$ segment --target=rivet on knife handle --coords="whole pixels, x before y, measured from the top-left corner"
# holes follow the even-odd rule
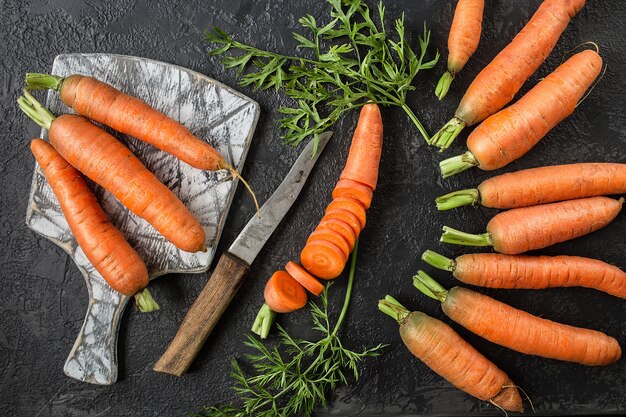
[[[155,371],[168,373],[177,376],[182,376],[187,370],[239,288],[249,270],[249,265],[226,252],[221,256],[211,277],[189,310],[175,337],[170,344],[166,351],[157,362],[154,367]]]

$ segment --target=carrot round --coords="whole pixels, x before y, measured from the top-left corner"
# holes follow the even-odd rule
[[[624,199],[617,200],[605,197],[591,197],[561,202],[514,209],[497,214],[487,225],[487,233],[477,235],[467,234],[445,226],[441,241],[447,243],[474,246],[492,246],[498,252],[506,254],[518,254],[545,247],[582,236],[597,230],[609,224],[618,214],[621,210]]]
[[[111,85],[93,77],[74,74],[64,78],[48,74],[26,73],[26,84],[29,89],[51,89],[59,91],[62,102],[83,116],[110,127],[118,131],[150,144],[174,156],[195,168],[213,171],[223,169],[229,170],[233,176],[239,178],[251,194],[258,209],[258,203],[255,195],[248,184],[232,166],[211,145],[192,134],[186,127],[153,108],[140,99],[120,91]]]
[[[471,126],[485,119],[499,110],[511,101],[524,83],[546,59],[571,20],[585,4],[585,0],[544,0],[530,20],[508,45],[481,71],[468,88],[455,113],[455,117],[443,126],[431,139],[430,143],[444,150],[448,148],[465,126]]]
[[[438,82],[435,93],[437,97],[441,100],[445,97],[455,76],[465,65],[476,50],[480,41],[484,4],[484,0],[458,0],[448,38],[448,49],[449,53],[447,63],[447,70]]]
[[[578,286],[595,289],[622,298],[626,298],[626,273],[617,267],[598,260],[575,256],[527,256],[519,255],[515,256],[489,253],[479,253],[462,255],[452,260],[432,251],[425,251],[421,258],[434,267],[450,271],[456,279],[464,283],[472,285],[493,288],[516,289],[540,289],[556,287],[571,287]]]
[[[351,227],[357,237],[360,233],[361,229],[361,224],[357,216],[353,214],[348,210],[342,209],[337,208],[326,212],[322,220],[323,221],[329,219],[337,219],[343,221]]]
[[[284,269],[300,284],[306,289],[314,295],[318,296],[322,293],[324,289],[324,285],[318,280],[310,274],[303,268],[297,264],[289,260]]]
[[[181,249],[188,252],[206,251],[205,233],[202,227],[180,200],[148,170],[130,150],[114,137],[82,116],[67,114],[56,118],[26,91],[19,100],[20,108],[36,122],[49,131],[50,142],[61,156],[89,178],[110,192],[130,210],[147,221],[168,240]]]
[[[531,206],[559,201],[602,195],[621,194],[626,193],[626,164],[610,163],[581,163],[577,164],[561,165],[534,168],[501,175],[485,180],[475,189],[469,189],[452,192],[436,199],[438,210],[446,210],[466,205],[480,204],[484,207],[506,209]]]
[[[318,227],[309,237],[307,240],[307,243],[314,240],[323,240],[328,241],[334,244],[340,248],[346,259],[347,259],[352,249],[349,244],[343,236],[339,233],[332,229],[320,228]]]
[[[299,309],[305,306],[307,301],[307,296],[303,286],[294,279],[290,274],[285,271],[276,271],[268,281],[265,287],[264,294],[265,302],[275,313],[288,313]]]
[[[412,354],[423,362],[431,369],[459,389],[481,400],[489,402],[502,409],[517,412],[523,412],[522,400],[516,386],[506,374],[469,344],[449,326],[443,322],[420,312],[410,312],[389,295],[378,304],[380,310],[395,319],[400,324],[400,336],[405,345]]]
[[[383,126],[381,114],[378,105],[370,103],[363,106],[361,110],[359,120],[353,136],[347,160],[344,168],[340,176],[341,180],[347,179],[356,181],[369,186],[372,191],[376,189],[380,159],[382,151],[383,135]]]
[[[356,239],[356,235],[351,227],[346,223],[340,220],[336,219],[328,219],[321,222],[315,230],[319,231],[327,229],[334,231],[342,236],[348,244],[350,253],[354,247]]]
[[[444,160],[440,163],[441,173],[445,178],[475,166],[483,170],[493,170],[501,168],[524,155],[531,149],[553,128],[564,119],[573,113],[576,106],[601,71],[603,61],[596,51],[587,50],[574,55],[545,78],[515,103],[489,117],[470,134],[467,141],[468,151],[461,155]]]
[[[332,192],[333,200],[341,197],[352,198],[360,202],[366,209],[370,207],[373,196],[373,190],[369,186],[357,181],[348,179],[340,179]]]
[[[357,200],[353,198],[342,197],[338,197],[331,202],[327,207],[326,212],[327,213],[332,210],[337,209],[343,209],[349,211],[357,217],[360,223],[360,228],[363,229],[366,224],[366,212],[365,208],[362,203]]]
[[[425,294],[441,302],[442,309],[449,318],[476,334],[492,342],[522,353],[592,366],[607,365],[617,361],[621,356],[621,348],[615,339],[601,332],[589,329],[575,327],[555,322],[532,315],[474,291],[465,288],[455,287],[447,291],[423,271],[419,271],[414,280],[414,285]]]
[[[306,244],[301,253],[301,263],[310,273],[319,278],[327,280],[336,278],[340,275],[344,268],[347,260],[340,248],[330,242],[322,240],[313,240]]]

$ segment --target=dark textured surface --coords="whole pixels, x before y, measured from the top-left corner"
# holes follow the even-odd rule
[[[319,219],[331,192],[327,184],[338,177],[357,114],[348,115],[335,126],[335,134],[299,199],[257,259],[249,277],[189,372],[182,380],[150,371],[152,366],[166,346],[207,275],[166,276],[154,282],[151,289],[163,308],[156,314],[142,315],[130,307],[123,318],[119,343],[120,381],[112,387],[96,387],[65,378],[61,369],[83,319],[88,295],[79,272],[63,251],[25,228],[24,218],[33,164],[27,141],[40,130],[17,111],[15,104],[24,71],[48,71],[55,55],[65,52],[107,52],[141,56],[189,67],[235,87],[235,77],[206,55],[201,32],[214,23],[242,39],[290,53],[294,44],[290,36],[299,16],[307,12],[324,19],[327,7],[323,2],[230,0],[186,2],[179,1],[90,2],[50,1],[0,1],[0,112],[0,136],[4,147],[0,157],[0,229],[2,282],[0,288],[0,411],[9,416],[181,416],[204,405],[231,399],[228,359],[243,353],[242,340],[261,301],[262,289],[267,275],[297,255],[309,231]],[[386,129],[380,181],[361,241],[356,287],[343,338],[353,347],[380,341],[393,343],[384,356],[366,363],[361,381],[334,394],[331,415],[436,415],[499,414],[495,409],[452,388],[415,359],[400,345],[396,327],[376,310],[376,300],[386,293],[395,294],[408,306],[442,318],[436,303],[417,294],[410,284],[412,273],[425,266],[417,258],[426,247],[454,255],[463,251],[437,243],[442,223],[478,232],[495,212],[484,209],[466,209],[438,214],[431,199],[445,191],[476,184],[491,174],[474,171],[443,182],[435,172],[440,155],[428,149],[401,111],[387,108],[383,113]],[[548,60],[531,79],[533,83],[556,66],[570,49],[589,39],[598,42],[608,68],[605,77],[575,113],[524,158],[505,170],[579,161],[626,161],[625,87],[623,79],[626,51],[623,39],[626,2],[594,0],[574,20]],[[453,326],[514,379],[532,399],[539,414],[626,413],[626,360],[601,369],[518,355]],[[410,104],[431,132],[449,118],[464,88],[473,77],[522,26],[540,1],[493,0],[486,6],[484,31],[479,50],[455,82],[445,102],[437,103],[432,92],[443,65],[418,81],[418,91],[411,95]],[[626,344],[626,303],[602,293],[579,288],[538,291],[484,291],[513,305],[554,320],[604,331]],[[241,90],[260,103],[263,111],[244,171],[263,202],[286,174],[298,152],[280,144],[275,122],[281,97],[272,93]],[[571,254],[598,257],[626,269],[626,215],[621,214],[610,227],[583,238],[542,251],[548,254]],[[433,46],[444,50],[452,9],[449,1],[405,1],[387,2],[388,17],[405,11],[410,26],[418,28],[425,19],[433,32]],[[218,253],[229,245],[253,212],[251,201],[240,186],[224,230]],[[278,319],[298,334],[308,329],[308,312]],[[346,279],[335,285],[332,305],[337,309]],[[448,274],[431,271],[446,287],[454,284]],[[462,139],[449,153],[461,151]]]

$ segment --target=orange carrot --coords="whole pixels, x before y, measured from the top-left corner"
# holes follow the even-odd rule
[[[371,103],[363,106],[361,110],[359,120],[353,136],[346,164],[340,176],[340,180],[352,180],[369,186],[372,191],[376,189],[380,159],[382,151],[383,135],[383,127],[381,114],[378,105]]]
[[[322,240],[313,240],[306,244],[304,249],[302,250],[300,259],[302,264],[310,273],[319,278],[328,280],[338,277],[344,269],[347,260],[340,248],[330,242]]]
[[[492,246],[498,252],[506,254],[519,254],[531,250],[543,248],[561,242],[576,238],[597,230],[609,224],[618,214],[621,210],[624,199],[617,200],[605,197],[591,197],[530,207],[519,208],[500,213],[493,217],[487,226],[487,233],[476,235],[465,233],[445,226],[441,241],[447,243],[474,246]]]
[[[50,142],[61,156],[85,175],[109,191],[130,210],[147,221],[168,240],[182,250],[190,252],[206,251],[205,233],[202,227],[179,199],[148,170],[130,150],[115,138],[82,116],[66,114],[56,118],[26,91],[18,101],[21,109],[39,125],[49,130]]]
[[[508,411],[523,412],[522,400],[516,386],[506,374],[469,344],[448,325],[421,312],[410,312],[389,295],[378,304],[380,310],[395,319],[400,325],[400,336],[408,350],[435,372],[459,389],[481,400],[490,402],[497,407]]]
[[[505,174],[488,179],[482,182],[477,189],[469,189],[452,192],[436,199],[438,210],[446,210],[466,205],[479,203],[485,207],[505,209],[530,206],[573,199],[600,195],[621,194],[626,193],[626,164],[608,163],[581,163],[577,164],[561,165],[534,168]]]
[[[475,166],[483,170],[493,170],[501,168],[524,155],[531,149],[553,128],[564,119],[573,113],[576,106],[601,71],[602,59],[595,51],[586,50],[571,57],[515,103],[489,117],[470,134],[467,141],[468,151],[461,155],[444,160],[440,164],[442,174],[445,178]]]
[[[353,214],[350,211],[342,209],[334,209],[326,212],[322,220],[322,221],[330,219],[337,219],[345,222],[352,228],[357,238],[360,233],[361,229],[361,225],[359,219]]]
[[[511,101],[524,83],[546,59],[571,20],[585,4],[585,0],[545,0],[539,7],[531,19],[509,44],[478,74],[462,98],[453,118],[432,137],[430,143],[443,150],[447,149],[464,127],[474,125],[495,113]]]
[[[321,294],[324,289],[324,285],[318,280],[310,274],[303,268],[297,264],[289,260],[285,267],[286,271],[299,283],[306,289],[310,292],[317,296]]]
[[[370,207],[373,196],[373,191],[369,186],[354,180],[346,179],[340,179],[337,184],[332,193],[333,200],[341,197],[352,198],[360,202],[366,209]]]
[[[359,201],[352,198],[339,197],[335,199],[327,206],[326,213],[330,211],[338,208],[350,211],[353,214],[358,218],[362,229],[366,226],[366,211],[364,206]]]
[[[59,91],[62,102],[83,116],[108,126],[118,131],[150,144],[173,155],[179,159],[196,168],[204,170],[214,170],[227,169],[235,177],[239,178],[251,194],[258,210],[258,203],[255,195],[247,183],[233,167],[211,145],[192,134],[186,127],[153,108],[140,99],[122,92],[111,85],[92,77],[75,74],[64,78],[47,74],[29,73],[25,75],[28,89],[51,89]]]
[[[268,281],[265,287],[264,294],[265,302],[272,311],[279,313],[288,313],[299,309],[305,306],[307,301],[307,296],[304,289],[290,274],[285,271],[276,271]]]
[[[427,250],[422,256],[423,260],[435,267],[452,272],[455,278],[467,284],[493,288],[520,289],[539,289],[555,287],[569,287],[578,286],[596,289],[621,298],[626,298],[626,273],[617,267],[595,259],[573,256],[516,256],[488,253],[465,254],[453,260],[432,251]]]
[[[329,219],[321,222],[315,230],[317,231],[326,230],[326,229],[331,230],[341,235],[345,240],[348,244],[349,248],[349,252],[351,252],[354,246],[356,240],[356,236],[353,230],[349,225],[342,221],[337,219]]]
[[[449,53],[447,63],[447,70],[438,82],[435,93],[437,97],[441,100],[445,97],[455,76],[465,65],[476,50],[480,41],[484,4],[484,0],[459,0],[456,7],[448,39],[448,47]]]
[[[616,339],[598,331],[561,324],[529,314],[489,297],[465,288],[455,287],[447,291],[423,271],[419,271],[414,280],[414,285],[426,295],[441,302],[442,309],[446,315],[459,324],[478,335],[492,342],[522,353],[578,363],[591,366],[607,365],[617,361],[621,355],[621,349]]]
[[[318,228],[308,237],[307,242],[308,243],[313,240],[323,240],[328,241],[334,244],[340,248],[346,259],[347,259],[352,249],[351,247],[344,237],[339,233],[331,229]]]

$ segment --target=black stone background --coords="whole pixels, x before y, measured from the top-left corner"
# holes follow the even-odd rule
[[[334,126],[335,136],[323,154],[300,197],[257,258],[250,275],[186,376],[179,379],[150,370],[173,336],[186,311],[206,281],[208,274],[168,276],[154,281],[150,288],[163,309],[146,316],[129,307],[123,318],[119,337],[120,379],[113,387],[92,386],[67,378],[61,369],[82,323],[87,300],[83,278],[63,251],[26,228],[24,219],[34,161],[27,144],[40,130],[17,110],[15,103],[25,71],[48,71],[56,54],[76,52],[105,52],[141,56],[184,66],[236,87],[236,76],[207,55],[202,31],[216,24],[242,40],[290,54],[295,46],[290,35],[305,12],[325,22],[329,7],[323,2],[275,0],[153,1],[0,0],[0,188],[2,216],[0,226],[0,408],[2,416],[181,416],[216,402],[233,400],[228,360],[245,352],[242,341],[262,300],[262,289],[269,274],[297,256],[308,233],[319,220],[345,158],[358,113],[348,114]],[[437,243],[443,223],[479,233],[495,210],[467,208],[438,214],[432,200],[446,191],[472,186],[494,174],[474,170],[444,181],[437,175],[437,162],[443,157],[429,148],[400,109],[384,109],[385,137],[379,184],[361,240],[355,292],[342,337],[351,348],[380,342],[391,343],[384,356],[364,363],[361,381],[334,393],[331,408],[318,415],[502,415],[498,410],[453,388],[410,355],[401,344],[395,324],[377,311],[376,300],[390,292],[409,307],[443,318],[437,303],[415,292],[409,278],[422,267],[448,287],[456,284],[447,273],[431,270],[418,257],[427,247],[454,256],[471,250]],[[566,31],[547,61],[523,88],[522,93],[557,66],[573,47],[591,39],[599,44],[608,69],[601,82],[570,118],[559,125],[528,155],[500,172],[551,164],[587,161],[626,162],[625,86],[624,82],[626,1],[596,0],[589,2]],[[453,325],[464,337],[509,374],[531,397],[539,415],[625,414],[626,410],[626,360],[599,369],[526,356],[487,342]],[[468,83],[530,18],[540,1],[489,0],[485,12],[483,36],[477,53],[458,77],[444,103],[437,102],[432,92],[444,65],[419,77],[409,103],[431,133],[449,118]],[[590,289],[573,288],[538,291],[481,290],[534,314],[566,323],[605,331],[626,345],[626,304],[621,300]],[[262,113],[243,173],[263,202],[280,182],[299,152],[280,143],[276,109],[285,99],[273,92],[254,92],[244,87],[241,91],[261,103]],[[414,41],[425,20],[432,31],[432,49],[444,52],[453,9],[452,1],[402,0],[385,2],[389,18],[404,12]],[[607,228],[586,237],[541,251],[546,254],[567,254],[597,257],[626,269],[626,215],[622,214]],[[225,251],[253,213],[251,199],[239,186],[217,252]],[[277,319],[296,335],[310,336],[307,311]],[[347,281],[339,278],[331,296],[332,310],[338,313]],[[445,156],[462,152],[466,132]]]

